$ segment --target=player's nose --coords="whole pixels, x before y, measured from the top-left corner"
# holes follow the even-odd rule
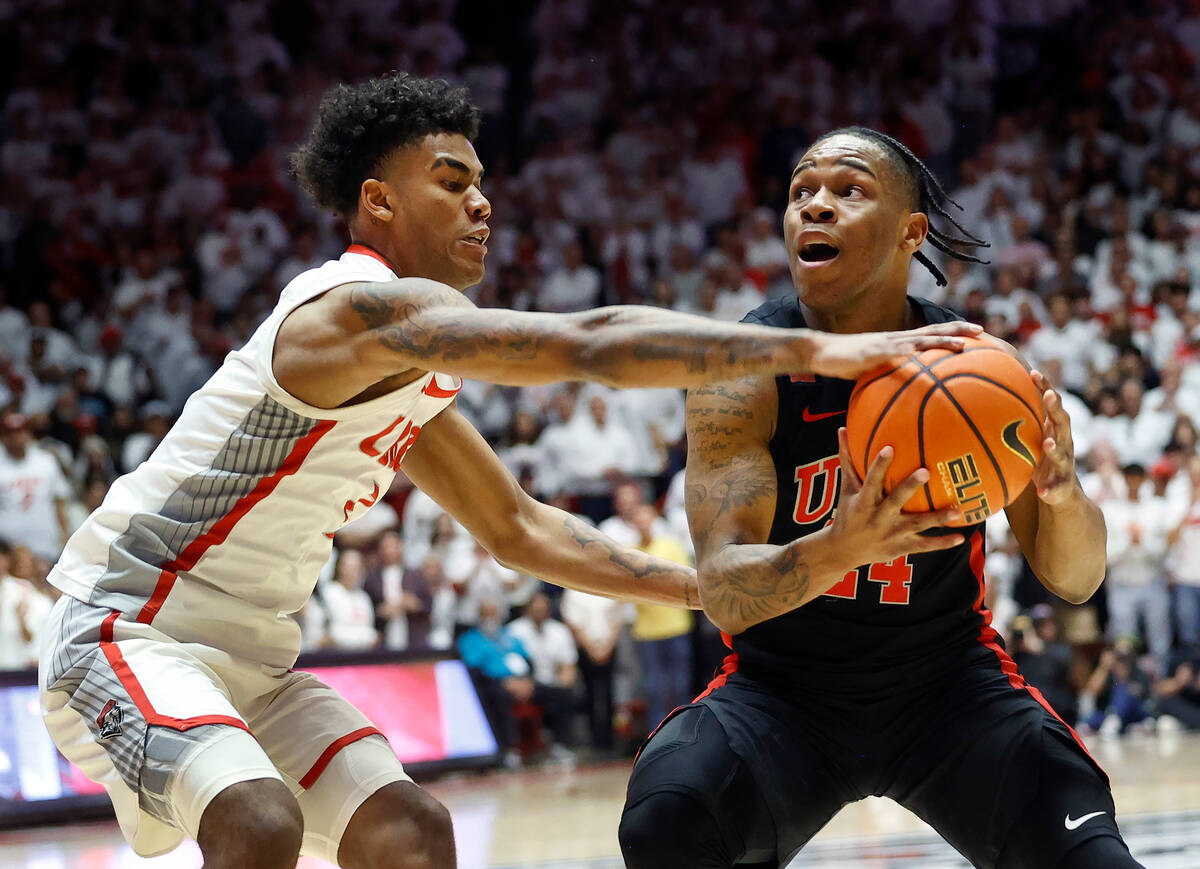
[[[822,188],[804,204],[801,210],[801,218],[804,223],[836,223],[836,212],[833,206],[827,190]]]
[[[476,188],[471,196],[467,198],[466,209],[472,218],[478,220],[488,220],[491,214],[491,206],[489,201],[483,193]]]

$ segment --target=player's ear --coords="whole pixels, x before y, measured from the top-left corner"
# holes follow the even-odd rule
[[[373,221],[389,221],[393,218],[394,214],[389,198],[389,187],[382,181],[372,178],[363,180],[360,190],[360,206]]]
[[[907,253],[915,253],[922,245],[928,233],[929,225],[927,215],[921,212],[911,212],[904,224],[901,245]]]

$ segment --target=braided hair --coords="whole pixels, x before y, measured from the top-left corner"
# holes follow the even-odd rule
[[[837,135],[845,134],[868,140],[880,146],[905,183],[912,208],[931,216],[935,215],[946,221],[958,233],[941,231],[930,224],[927,237],[931,244],[951,257],[963,261],[984,264],[988,262],[971,253],[969,249],[991,246],[988,242],[978,237],[961,225],[947,209],[946,203],[962,210],[961,206],[948,196],[941,184],[928,167],[900,141],[884,133],[862,126],[848,126],[831,131],[818,138],[813,145]],[[943,273],[926,254],[918,250],[913,256],[930,271],[940,286],[945,286],[947,281]]]

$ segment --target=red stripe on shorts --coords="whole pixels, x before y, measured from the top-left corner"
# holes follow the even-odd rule
[[[335,420],[322,420],[305,436],[299,440],[274,473],[259,480],[253,490],[241,498],[227,514],[219,519],[206,533],[193,540],[179,556],[162,566],[158,581],[151,597],[136,617],[136,621],[151,624],[167,597],[180,572],[191,570],[208,549],[224,542],[238,522],[257,504],[269,496],[283,479],[297,472],[317,442],[335,426]]]
[[[156,711],[138,680],[125,660],[117,644],[113,639],[113,624],[121,614],[115,610],[105,620],[101,627],[100,647],[114,672],[148,725],[165,726],[180,731],[208,724],[218,724],[231,726],[250,732],[248,725],[239,718],[222,715],[205,715],[181,718],[161,714]]]
[[[982,530],[977,530],[970,539],[970,566],[977,580],[979,592],[974,604],[974,610],[980,614],[982,620],[978,641],[995,654],[1003,672],[1014,689],[1024,690],[1053,717],[1065,726],[1075,741],[1098,768],[1102,769],[1074,729],[1061,718],[1036,687],[1029,685],[1019,671],[1015,661],[1011,658],[997,641],[998,633],[991,624],[992,614],[984,605],[985,594],[983,536]]]
[[[299,785],[306,790],[312,787],[336,754],[344,747],[371,735],[383,735],[376,727],[363,727],[335,740],[325,749],[311,768],[299,781]]]

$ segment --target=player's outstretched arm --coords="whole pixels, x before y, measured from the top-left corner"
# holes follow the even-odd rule
[[[733,634],[797,608],[820,596],[860,564],[889,560],[911,552],[948,548],[963,542],[959,535],[931,538],[919,535],[926,528],[945,524],[952,511],[901,516],[900,508],[928,476],[922,470],[885,497],[881,487],[891,453],[874,462],[863,482],[851,470],[842,477],[836,520],[824,529],[781,546],[767,544],[776,505],[778,479],[769,448],[777,415],[777,391],[771,377],[750,377],[698,388],[689,394],[687,409],[688,452],[686,506],[696,552],[700,595],[705,613],[720,629]],[[844,431],[840,436],[842,462],[849,467]]]
[[[411,370],[434,371],[507,385],[531,385],[564,380],[591,380],[617,387],[686,387],[747,374],[808,372],[852,378],[895,357],[933,347],[961,348],[961,336],[977,334],[977,326],[960,322],[939,324],[908,332],[838,335],[803,329],[785,330],[753,325],[732,324],[647,306],[612,306],[574,314],[549,314],[478,308],[451,287],[418,277],[383,283],[356,283],[337,287],[292,312],[281,327],[275,350],[275,374],[282,386],[309,403],[326,408],[343,403],[384,378]]]
[[[401,466],[413,482],[463,525],[501,564],[562,586],[617,599],[692,608],[699,606],[695,572],[690,568],[620,545],[573,515],[541,503],[526,494],[479,433],[455,408],[449,407],[430,421]]]

